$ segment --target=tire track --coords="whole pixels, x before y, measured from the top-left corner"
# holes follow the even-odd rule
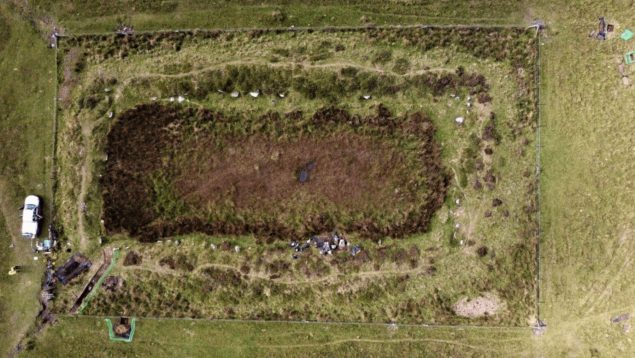
[[[587,307],[584,315],[588,316],[596,309],[599,304],[606,303],[606,297],[610,295],[615,284],[622,281],[623,276],[625,272],[632,273],[628,268],[632,266],[633,260],[632,252],[634,251],[635,247],[632,239],[633,231],[629,229],[623,231],[618,240],[617,246],[613,251],[609,262],[606,267],[597,277],[598,277],[585,296],[582,308]]]

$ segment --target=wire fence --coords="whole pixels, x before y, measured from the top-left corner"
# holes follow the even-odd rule
[[[255,324],[286,324],[309,325],[353,326],[367,326],[384,327],[393,325],[399,327],[404,327],[428,329],[464,329],[487,330],[505,330],[528,331],[533,328],[527,326],[483,325],[451,325],[427,324],[423,323],[419,324],[412,323],[380,322],[346,321],[324,321],[302,320],[269,320],[247,319],[225,319],[203,318],[181,317],[170,317],[145,316],[136,318],[139,320],[174,321],[207,322],[212,323],[232,323]],[[113,315],[90,315],[82,314],[78,315],[68,314],[58,314],[57,317],[68,318],[80,318],[103,319],[109,317]]]
[[[59,84],[59,53],[57,43],[54,48],[55,69],[54,73],[55,77],[54,81],[55,83],[55,95],[53,99],[53,113],[52,136],[51,173],[51,193],[49,214],[51,219],[51,224],[54,224],[56,217],[55,202],[57,187],[57,152],[58,130],[58,106]]]
[[[485,28],[489,29],[506,28],[527,28],[526,24],[417,24],[414,25],[347,26],[309,27],[238,28],[206,29],[172,29],[148,31],[135,31],[134,34],[147,34],[193,32],[210,32],[214,31],[225,32],[247,32],[251,31],[274,32],[338,31],[358,31],[372,29],[403,29],[436,28],[457,28],[472,29]],[[535,69],[536,102],[537,112],[536,145],[536,159],[535,170],[537,185],[536,195],[537,207],[537,231],[536,256],[535,260],[536,268],[536,319],[541,322],[540,302],[541,298],[541,265],[540,244],[542,239],[540,178],[542,173],[541,168],[541,105],[540,91],[541,87],[541,56],[540,49],[542,36],[541,31],[537,31],[537,55]],[[386,326],[393,323],[386,322],[324,321],[261,320],[189,318],[143,316],[142,320],[173,320],[236,323],[247,323],[264,324],[269,323],[292,324],[344,325]],[[438,328],[476,329],[505,329],[528,330],[533,327],[498,325],[494,326],[480,325],[441,325],[420,323],[422,324],[396,324],[401,327]],[[53,191],[51,205],[54,205],[54,201],[57,179],[56,170],[57,124],[58,79],[56,76],[56,88],[54,119],[54,140],[52,173],[53,177]],[[95,32],[87,33],[59,35],[58,39],[77,37],[85,37],[109,35],[114,35],[114,32]],[[58,46],[55,50],[56,66],[56,75],[59,76],[59,69]],[[102,319],[108,316],[88,315],[80,314],[79,317],[96,318]],[[59,317],[78,317],[78,315],[64,314],[58,314]]]
[[[352,26],[301,26],[257,28],[253,27],[223,28],[196,28],[153,30],[143,30],[139,31],[135,30],[134,33],[139,35],[146,34],[153,35],[151,34],[194,32],[221,32],[225,33],[240,32],[250,32],[254,31],[265,32],[281,32],[332,31],[358,31],[376,29],[403,29],[436,28],[481,29],[480,28],[494,29],[501,28],[520,28],[524,29],[527,28],[526,24],[415,24],[411,25],[374,25]],[[74,34],[60,34],[58,38],[73,37],[86,37],[110,35],[114,35],[115,31],[107,32],[90,32]]]
[[[537,216],[537,231],[536,254],[536,317],[538,324],[542,324],[540,307],[541,293],[541,252],[540,252],[542,237],[542,231],[541,218],[542,214],[541,207],[541,178],[542,174],[541,159],[541,129],[542,125],[541,120],[541,99],[540,95],[541,87],[541,53],[540,49],[542,40],[541,31],[538,31],[536,44],[537,48],[537,55],[535,73],[537,122],[536,135],[536,194]]]

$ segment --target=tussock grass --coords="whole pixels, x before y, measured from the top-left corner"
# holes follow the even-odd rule
[[[203,238],[231,249],[237,244],[242,248],[240,254],[211,254],[193,237],[182,237],[180,249],[165,245],[161,252],[135,244],[136,250],[150,250],[140,269],[122,268],[117,272],[129,281],[123,292],[99,295],[89,309],[94,313],[119,313],[187,317],[388,321],[439,323],[476,323],[453,315],[451,306],[462,296],[474,297],[483,292],[496,291],[508,308],[497,316],[478,320],[479,324],[524,324],[533,311],[533,250],[535,210],[531,175],[526,175],[534,166],[534,157],[528,144],[532,142],[533,115],[524,112],[531,102],[515,101],[532,95],[531,78],[517,77],[517,65],[531,72],[532,54],[520,59],[516,46],[532,44],[532,36],[519,30],[476,31],[468,41],[456,30],[447,30],[447,42],[459,42],[459,47],[434,45],[444,37],[443,30],[433,30],[429,40],[420,30],[378,31],[276,33],[272,32],[222,33],[218,32],[148,35],[147,41],[124,42],[110,36],[74,38],[62,43],[62,51],[82,47],[86,62],[73,93],[73,100],[61,115],[68,124],[69,140],[85,120],[96,128],[82,139],[92,157],[94,179],[101,169],[105,134],[114,121],[104,116],[110,111],[119,114],[136,105],[153,101],[167,105],[183,95],[185,108],[205,108],[232,116],[259,118],[271,111],[288,114],[309,137],[314,131],[302,123],[307,117],[292,111],[310,114],[333,104],[362,117],[374,114],[381,104],[398,116],[420,111],[429,116],[438,128],[436,138],[442,145],[442,158],[452,177],[448,197],[427,232],[395,241],[383,237],[382,243],[362,241],[354,232],[345,233],[362,244],[368,256],[360,262],[344,253],[327,261],[317,256],[293,260],[285,243],[254,244],[254,238]],[[261,126],[255,121],[235,122],[227,133],[247,134],[265,129],[286,141],[291,137],[281,125]],[[161,207],[171,213],[182,210],[163,184],[154,180],[162,196]],[[80,151],[66,151],[69,171],[87,159]],[[69,173],[66,200],[76,200],[77,174]],[[495,39],[497,52],[484,51],[482,36]],[[104,233],[97,220],[84,220],[87,231]],[[99,199],[95,199],[87,217],[101,218]],[[70,293],[61,291],[58,309],[62,311]],[[389,48],[391,56],[375,62],[373,56]],[[313,309],[311,302],[325,294],[330,298]],[[413,142],[406,139],[397,144],[410,151]],[[103,240],[117,245],[122,238],[114,235]],[[205,129],[192,122],[190,130],[197,134]],[[262,94],[254,99],[245,92],[260,89]],[[157,295],[166,298],[154,308],[151,303]],[[459,114],[467,119],[461,127],[454,122]],[[240,98],[230,98],[228,91],[240,90]],[[486,92],[492,97],[479,102],[477,96]],[[98,191],[95,179],[88,186],[90,192]],[[487,247],[487,254],[478,256],[479,247]],[[480,46],[476,53],[468,50],[474,43]],[[73,229],[72,209],[67,219]],[[216,285],[217,280],[227,280],[227,285]],[[388,92],[386,82],[397,87]],[[467,96],[473,98],[468,112]],[[67,238],[76,243],[76,233]],[[371,93],[369,101],[360,98]]]

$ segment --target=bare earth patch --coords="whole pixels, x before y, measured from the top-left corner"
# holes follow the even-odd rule
[[[404,169],[405,157],[400,153],[383,142],[346,133],[319,138],[308,138],[277,143],[259,136],[236,140],[221,151],[214,150],[211,143],[200,141],[193,155],[204,154],[200,160],[192,160],[175,181],[177,192],[191,204],[199,206],[203,203],[220,204],[230,201],[236,209],[254,208],[265,209],[292,200],[298,205],[314,205],[321,202],[333,204],[348,209],[370,209],[374,207],[408,202],[406,181],[410,172]],[[308,165],[312,167],[305,182],[298,181],[298,171]]]
[[[404,117],[394,117],[382,106],[374,116],[360,117],[336,108],[324,108],[302,121],[273,113],[260,117],[243,116],[228,118],[219,113],[153,105],[143,105],[123,113],[108,134],[108,163],[101,182],[104,193],[104,222],[109,232],[125,231],[146,241],[194,232],[230,235],[254,234],[265,239],[298,237],[334,230],[359,233],[366,237],[401,236],[426,231],[432,215],[443,203],[448,182],[440,157],[440,148],[434,138],[436,128],[425,115],[417,113]]]
[[[453,307],[453,309],[457,315],[470,318],[474,318],[492,315],[496,314],[500,310],[502,303],[497,296],[491,293],[486,293],[482,296],[472,299],[465,297],[459,300]]]
[[[73,89],[77,84],[78,82],[77,74],[75,73],[75,69],[81,59],[81,54],[79,48],[71,48],[64,58],[63,63],[63,77],[64,79],[60,86],[58,96],[61,103],[64,107],[68,106],[70,103],[71,96],[70,96]]]

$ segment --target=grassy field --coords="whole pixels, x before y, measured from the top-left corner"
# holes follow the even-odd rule
[[[633,311],[633,296],[635,292],[631,272],[634,267],[632,252],[635,238],[633,201],[635,193],[632,177],[635,173],[633,157],[635,125],[630,114],[635,105],[632,99],[635,89],[623,85],[617,68],[624,53],[633,49],[633,41],[625,42],[617,38],[604,42],[593,40],[586,36],[595,23],[594,18],[603,14],[616,26],[616,37],[626,28],[633,26],[632,3],[615,1],[612,7],[588,4],[568,7],[566,11],[552,11],[553,35],[545,38],[542,55],[543,106],[542,155],[543,160],[542,197],[543,240],[542,251],[542,315],[567,344],[557,350],[589,355],[596,351],[603,355],[633,355],[632,333],[618,325],[610,325],[609,319],[619,314]],[[627,65],[626,72],[632,75],[634,70]]]
[[[234,2],[197,0],[193,1],[168,1],[156,2],[143,0],[127,1],[114,1],[98,5],[93,3],[78,1],[59,2],[48,0],[34,1],[34,7],[48,17],[56,18],[61,26],[73,34],[92,32],[110,32],[118,21],[132,22],[140,30],[211,28],[244,28],[320,26],[346,26],[431,23],[452,24],[477,23],[482,24],[516,24],[522,21],[524,14],[519,3],[488,0],[479,2],[477,7],[471,1],[461,5],[449,0],[440,1],[406,2],[374,0],[370,1],[350,0],[345,2],[330,0],[322,0],[309,2],[294,0],[265,2],[249,1]]]
[[[96,314],[120,312],[144,316],[234,318],[425,323],[446,323],[527,325],[535,309],[533,248],[535,207],[532,100],[534,35],[521,29],[464,30],[411,28],[332,32],[163,33],[127,40],[111,36],[67,38],[60,44],[60,114],[59,185],[60,221],[69,243],[97,258],[98,235],[113,245],[130,245],[143,253],[145,265],[116,270],[127,282],[123,292],[99,295],[87,312]],[[293,176],[296,167],[327,152],[321,140],[343,135],[352,149],[356,140],[369,140],[398,154],[378,169],[373,157],[370,169],[351,169],[343,159],[318,161],[317,178],[301,188]],[[353,259],[346,252],[329,259],[305,254],[294,261],[287,243],[336,230],[343,231],[352,243],[363,245],[364,255]],[[205,168],[217,152],[238,152],[230,143],[258,137],[267,142],[246,158],[238,159],[240,175],[234,176]],[[499,295],[499,313],[470,320],[455,315],[452,307],[463,298],[474,298],[484,294]],[[368,171],[372,182],[381,171],[381,183],[361,194],[375,198],[352,199],[357,182],[325,201],[336,182],[311,190],[327,173],[343,180],[360,180]],[[145,241],[200,231],[221,237],[200,239],[180,237],[181,246],[144,247],[119,241],[113,234],[124,231]],[[181,180],[212,186],[218,175],[220,191],[232,191],[214,202],[214,192],[194,201],[183,198],[196,190],[178,188]],[[57,307],[62,313],[80,284],[60,290]],[[314,154],[293,143],[316,141]],[[282,185],[284,193],[277,196],[260,187]],[[281,158],[270,159],[276,146],[288,146]],[[370,148],[361,148],[347,160],[359,161]],[[212,253],[211,244],[228,246],[223,253]],[[178,98],[183,102],[180,112],[168,106]],[[233,254],[234,241],[240,241],[241,254]],[[241,180],[255,189],[233,187]],[[254,99],[246,92],[258,89],[261,95]],[[454,122],[459,114],[467,119],[461,126]],[[277,170],[270,179],[260,177],[269,170]],[[135,110],[129,108],[150,102],[155,104]],[[158,292],[164,293],[155,304],[149,304]],[[244,240],[226,235],[254,235]],[[228,95],[234,90],[243,94],[238,99]],[[437,135],[426,127],[426,122],[438,129]],[[246,199],[233,200],[235,190]],[[442,213],[429,222],[438,207]],[[220,168],[238,166],[223,163]]]
[[[429,328],[412,328],[420,341],[390,341],[390,332],[353,326],[354,333],[347,335],[329,325],[303,326],[281,325],[283,332],[293,331],[304,337],[316,336],[336,340],[342,333],[347,341],[339,346],[304,346],[289,348],[288,341],[264,347],[259,338],[269,338],[252,326],[235,323],[233,327],[213,322],[195,323],[188,321],[141,321],[137,342],[128,345],[108,343],[102,318],[63,318],[45,333],[27,356],[62,356],[81,349],[91,350],[85,354],[126,355],[209,355],[211,348],[220,355],[300,355],[318,349],[325,355],[364,355],[368,356],[424,354],[429,351],[434,356],[569,356],[596,357],[634,356],[632,320],[616,324],[609,323],[611,318],[622,313],[634,313],[631,254],[633,234],[635,188],[631,179],[635,173],[635,165],[632,160],[634,124],[631,118],[633,87],[624,87],[617,72],[617,62],[626,50],[632,50],[634,45],[617,39],[601,42],[588,38],[587,34],[597,27],[597,18],[604,15],[617,26],[617,33],[635,24],[631,1],[605,1],[513,3],[510,16],[490,4],[474,7],[493,22],[509,23],[536,16],[546,20],[550,28],[543,39],[542,54],[542,186],[541,317],[549,324],[544,336],[533,336],[529,331],[507,334],[497,329]],[[100,21],[97,13],[92,18],[71,20],[72,10],[61,10],[61,6],[50,16],[58,16],[69,32],[107,30],[114,26],[116,14]],[[144,13],[133,15],[138,29],[172,27],[170,15]],[[454,19],[418,17],[426,22],[463,22],[474,21],[463,16],[468,12],[458,10]],[[244,26],[262,26],[262,19],[239,16]],[[337,24],[358,24],[357,16],[337,19]],[[401,23],[407,16],[391,18]],[[42,8],[51,8],[44,2],[40,2]],[[331,24],[329,17],[321,23]],[[273,328],[259,328],[275,332]]]
[[[366,356],[374,357],[415,354],[424,357],[454,356],[489,357],[530,356],[516,353],[529,351],[533,342],[527,339],[529,328],[467,328],[461,329],[437,327],[433,328],[383,325],[325,324],[266,322],[222,322],[191,320],[139,320],[133,344],[113,343],[108,340],[106,325],[102,318],[81,317],[77,318],[63,318],[53,329],[48,329],[42,337],[42,342],[28,355],[41,356],[66,352],[66,347],[74,347],[75,354],[102,357],[118,356],[122,357],[150,355],[160,357],[168,357],[179,355],[191,357],[200,356],[215,357],[244,356],[292,357],[303,356],[312,357],[335,356],[357,357]],[[84,344],[88,336],[91,344]]]
[[[48,49],[37,31],[7,5],[3,3],[0,7],[0,28],[4,29],[0,43],[0,76],[2,80],[0,87],[0,163],[0,355],[6,356],[34,323],[39,305],[37,300],[42,274],[42,261],[33,261],[29,241],[21,238],[19,234],[20,223],[19,210],[26,194],[36,194],[43,198],[45,206],[45,217],[49,216],[48,206],[50,201],[53,109],[56,84],[54,70],[54,52]],[[7,272],[12,265],[24,266],[23,272],[16,276],[8,276]]]

